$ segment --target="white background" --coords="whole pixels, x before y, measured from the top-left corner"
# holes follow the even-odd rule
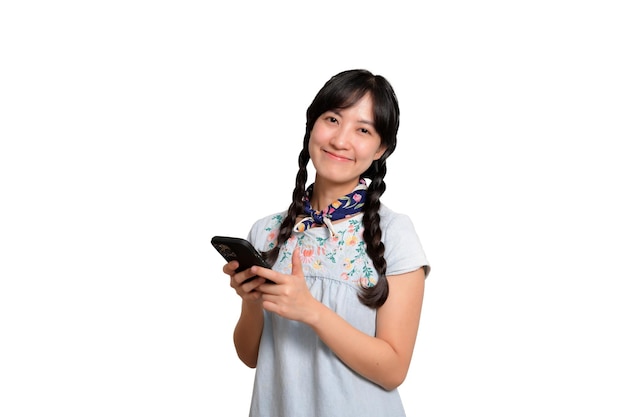
[[[624,267],[626,224],[624,143],[626,106],[625,16],[617,1],[455,1],[421,2],[377,1],[259,2],[127,1],[2,2],[0,15],[0,416],[245,416],[254,373],[237,360],[231,341],[240,303],[221,271],[223,262],[208,241],[217,233],[244,237],[255,219],[288,206],[309,102],[328,77],[348,68],[367,68],[390,79],[402,106],[398,150],[388,161],[386,205],[411,216],[433,268],[427,284],[421,327],[408,379],[400,388],[408,416],[479,415],[483,416],[626,415]]]

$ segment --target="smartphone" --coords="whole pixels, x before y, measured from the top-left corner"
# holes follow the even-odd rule
[[[222,256],[228,262],[236,259],[239,263],[239,268],[235,271],[240,272],[249,268],[254,265],[270,268],[260,253],[254,248],[250,242],[245,239],[235,237],[221,236],[214,236],[211,240],[211,242],[214,247]]]

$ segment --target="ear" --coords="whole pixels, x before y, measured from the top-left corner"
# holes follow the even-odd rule
[[[379,160],[385,152],[387,150],[387,146],[382,144],[381,144],[378,150],[375,154],[374,156],[374,160]]]

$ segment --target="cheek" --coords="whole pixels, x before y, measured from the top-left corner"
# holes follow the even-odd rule
[[[314,132],[311,132],[308,143],[308,149],[310,153],[314,148],[318,147],[317,146],[317,135],[314,134]]]
[[[357,151],[361,158],[369,160],[370,159],[376,159],[378,156],[378,151],[380,150],[380,146],[378,144],[368,143],[364,143],[359,145]]]
[[[311,132],[309,142],[309,149],[311,149],[311,145],[318,145],[326,142],[326,137],[325,130],[317,124],[316,124]]]
[[[386,150],[386,147],[383,147],[382,145],[380,146],[379,146],[375,154],[375,159],[380,159]]]

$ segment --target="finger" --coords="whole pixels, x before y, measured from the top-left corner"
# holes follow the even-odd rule
[[[228,275],[233,275],[239,266],[238,262],[235,260],[233,260],[224,265],[223,270],[224,273]]]
[[[275,271],[271,269],[258,266],[254,266],[250,268],[251,273],[258,276],[262,277],[269,281],[271,281],[275,283],[279,283],[280,279],[280,278],[279,274]]]
[[[260,277],[256,277],[254,278],[241,284],[241,288],[246,292],[253,292],[257,290],[260,286],[266,282],[265,278]]]
[[[231,275],[232,280],[234,281],[236,285],[241,285],[245,283],[253,278],[256,278],[256,274],[252,273],[250,269],[248,269],[243,271],[235,273],[233,271],[233,275]]]
[[[303,276],[302,263],[300,255],[300,248],[296,247],[293,252],[292,257],[292,275]]]
[[[260,297],[262,301],[262,307],[269,312],[278,313],[279,309],[278,305],[276,304],[274,300],[270,299],[269,295],[264,294]]]

